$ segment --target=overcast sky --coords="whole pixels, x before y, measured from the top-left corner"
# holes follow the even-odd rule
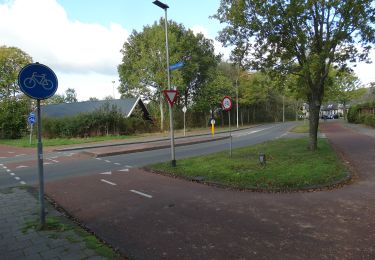
[[[13,46],[20,48],[32,56],[33,60],[45,64],[54,70],[59,80],[59,87],[57,93],[63,93],[68,88],[75,88],[79,100],[86,100],[90,97],[96,97],[100,99],[113,94],[113,88],[119,85],[117,67],[121,62],[122,57],[120,51],[125,41],[133,30],[141,31],[144,25],[150,24],[164,16],[163,10],[152,4],[152,0],[18,0],[0,0],[0,45]],[[220,0],[164,0],[170,7],[168,11],[168,18],[180,23],[196,32],[202,32],[206,37],[214,40],[218,32],[222,27],[219,22],[208,17],[216,13]],[[359,64],[355,70],[363,83],[375,82],[375,65]],[[221,44],[215,41],[215,51],[228,57],[230,51],[222,48]],[[115,96],[119,98],[118,90],[115,90]],[[371,57],[375,62],[375,51]]]

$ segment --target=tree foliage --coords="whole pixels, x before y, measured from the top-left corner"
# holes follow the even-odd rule
[[[32,62],[32,58],[19,48],[13,47],[0,46],[0,138],[19,138],[25,133],[27,126],[27,115],[31,108],[31,100],[20,92],[18,85],[18,75],[20,70],[26,65]]]
[[[157,24],[156,22],[151,26],[145,26],[142,32],[133,31],[128,40],[124,45],[122,50],[123,58],[122,62],[118,68],[120,79],[120,88],[119,90],[122,95],[142,96],[149,100],[158,100],[159,96],[154,93],[167,88],[166,57],[165,50],[165,41],[164,20],[161,19]],[[192,31],[173,21],[168,21],[168,32],[170,65],[183,60],[185,63],[184,67],[175,71],[171,71],[171,85],[179,90],[183,97],[187,100],[192,96],[197,89],[207,82],[211,68],[216,67],[219,57],[214,54],[214,49],[212,41],[207,39],[201,34],[194,35]]]
[[[65,103],[73,103],[78,101],[77,98],[77,94],[75,90],[76,89],[70,88],[68,88],[65,92]]]
[[[225,45],[231,45],[235,46],[232,57],[242,57],[244,65],[257,69],[269,69],[287,74],[292,73],[298,76],[301,85],[304,89],[310,109],[310,150],[317,150],[317,132],[320,106],[324,95],[325,85],[331,66],[346,70],[348,62],[368,61],[368,54],[375,39],[374,34],[375,10],[372,0],[347,1],[327,0],[294,0],[290,1],[276,0],[272,1],[256,0],[251,1],[241,0],[234,1],[228,0],[221,0],[220,7],[214,17],[227,25],[220,33],[219,40]]]
[[[32,58],[28,54],[16,47],[12,47],[0,46],[0,97],[3,99],[8,98],[11,96],[15,97],[20,91],[18,87],[18,75],[21,69],[26,65],[32,62]]]
[[[163,129],[163,111],[165,104],[161,91],[168,88],[167,83],[167,76],[165,39],[164,20],[160,19],[158,23],[156,22],[152,25],[145,26],[141,32],[133,31],[128,40],[124,44],[122,51],[123,57],[122,63],[118,66],[118,70],[120,78],[120,84],[119,91],[123,97],[142,96],[144,99],[159,103],[160,113],[161,129]],[[173,21],[168,21],[168,36],[170,64],[176,63],[180,61],[184,61],[184,66],[177,70],[171,71],[171,87],[177,89],[180,94],[179,99],[177,103],[187,105],[193,101],[196,97],[196,93],[207,83],[212,69],[216,67],[220,57],[215,55],[212,40],[208,40],[201,34],[194,35],[192,31]]]

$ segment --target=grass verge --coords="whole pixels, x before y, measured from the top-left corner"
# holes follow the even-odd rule
[[[298,125],[294,127],[290,130],[290,132],[299,133],[309,133],[309,124],[302,124]]]
[[[304,138],[296,139],[281,139],[239,149],[234,150],[231,158],[229,158],[228,152],[224,152],[177,161],[177,167],[171,167],[170,163],[160,163],[147,166],[147,168],[158,172],[179,176],[190,179],[194,179],[198,177],[203,178],[205,182],[209,182],[241,189],[272,190],[279,190],[283,191],[304,189],[331,185],[341,181],[347,177],[347,171],[331,147],[326,139],[319,139],[318,150],[314,152],[307,150],[308,139]],[[261,166],[258,159],[260,153],[266,153],[266,166]]]
[[[95,251],[99,255],[108,259],[120,259],[121,257],[111,248],[105,244],[100,241],[97,237],[91,234],[82,228],[68,223],[64,223],[65,221],[59,217],[46,217],[46,224],[42,230],[40,226],[39,220],[35,220],[27,221],[22,228],[22,232],[25,234],[31,229],[35,230],[39,232],[47,232],[48,238],[53,239],[64,239],[72,244],[84,242],[87,248]]]

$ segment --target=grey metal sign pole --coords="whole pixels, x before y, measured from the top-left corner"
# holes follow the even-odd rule
[[[40,221],[41,227],[44,227],[45,223],[45,215],[44,194],[44,178],[43,159],[42,138],[42,131],[41,116],[40,103],[40,99],[37,99],[37,113],[38,135],[37,133],[38,139],[37,149],[38,163],[39,183],[39,193],[40,213]]]
[[[38,140],[37,149],[38,166],[39,184],[39,192],[40,214],[40,220],[41,228],[45,227],[45,216],[44,193],[43,151],[42,150],[42,124],[40,104],[40,100],[46,99],[52,97],[55,93],[57,89],[58,85],[58,81],[56,76],[54,72],[48,67],[44,65],[37,62],[29,64],[22,68],[18,76],[18,84],[21,91],[29,97],[37,100],[37,117],[38,131],[37,136]],[[30,114],[29,118],[30,122],[34,120],[34,115]]]
[[[170,129],[171,149],[171,163],[172,167],[175,167],[176,165],[175,152],[174,135],[173,116],[173,109],[171,104],[169,105],[170,123]],[[168,90],[171,90],[170,74],[169,61],[169,55],[168,36],[168,27],[167,12],[167,8],[164,8],[165,14],[165,25],[166,45],[166,52],[167,68],[168,88]]]
[[[231,158],[232,156],[232,141],[231,126],[231,121],[230,110],[228,111],[229,123],[229,129],[230,141],[229,150],[230,148],[230,152],[229,154]]]

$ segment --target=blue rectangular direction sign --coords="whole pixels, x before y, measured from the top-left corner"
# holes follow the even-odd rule
[[[180,68],[184,66],[184,62],[183,61],[179,61],[181,62],[178,62],[169,66],[170,71],[172,71]]]

